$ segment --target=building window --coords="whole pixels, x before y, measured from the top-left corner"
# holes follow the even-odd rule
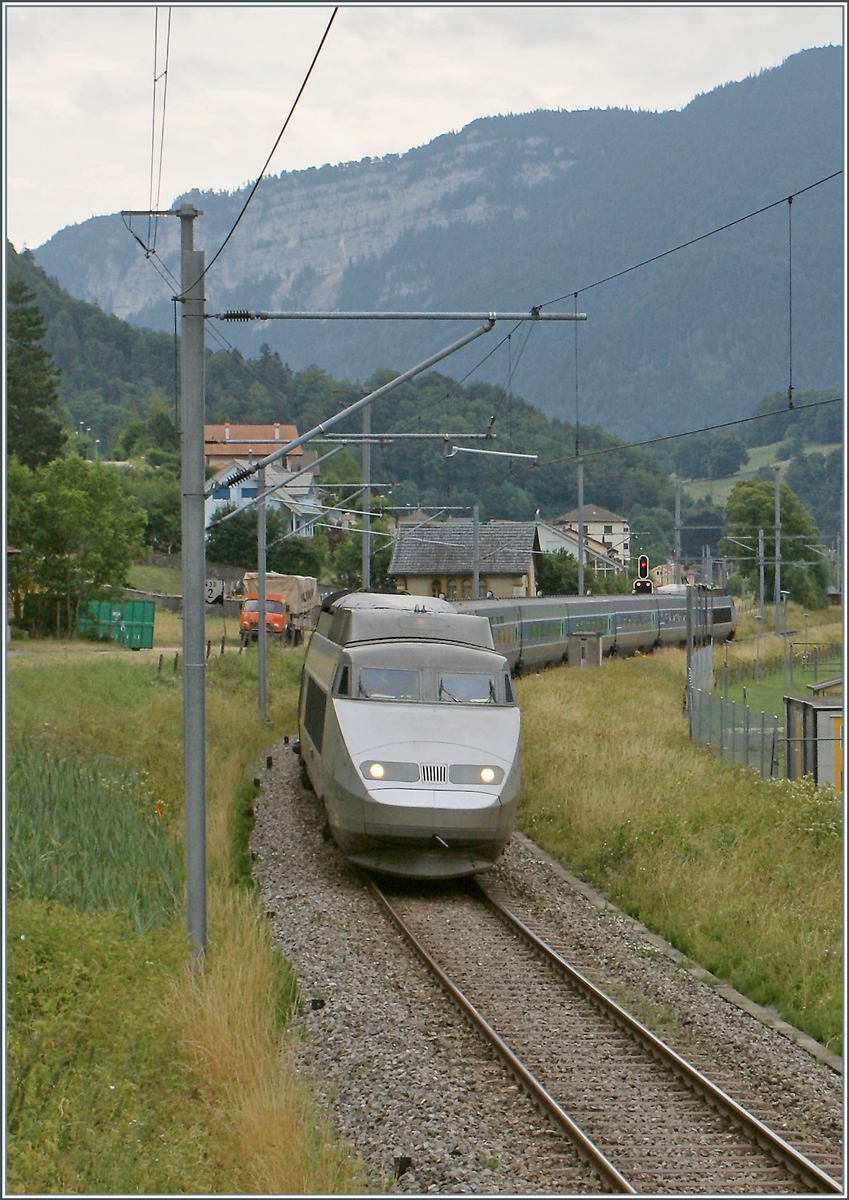
[[[217,500],[229,500],[230,495],[230,491],[229,487],[216,487],[213,492],[213,498]]]
[[[468,579],[464,579],[462,583],[462,597],[464,600],[468,600],[472,598],[472,581]]]
[[[433,579],[431,586],[431,593],[434,598],[439,598],[441,591],[441,579]]]
[[[452,579],[448,581],[447,597],[449,601],[457,600],[457,587],[456,580]]]
[[[613,528],[612,524],[604,524],[604,534],[613,534]]]
[[[242,487],[241,494],[242,499],[255,498],[258,493],[257,487]]]

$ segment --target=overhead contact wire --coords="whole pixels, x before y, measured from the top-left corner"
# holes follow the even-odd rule
[[[323,48],[338,11],[338,5],[334,9],[311,63],[283,125],[257,179],[236,219],[221,245],[202,273],[190,287],[194,288],[204,278],[225,248],[246,212],[263,178],[285,132],[302,96]]]
[[[843,174],[840,169],[793,193],[790,197],[786,196],[749,213],[698,236],[582,287],[578,291],[588,291],[655,262],[764,213],[797,197]],[[553,299],[534,306],[539,310],[567,298],[575,293],[571,290]]]

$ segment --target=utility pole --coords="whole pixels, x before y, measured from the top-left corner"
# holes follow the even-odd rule
[[[363,503],[362,532],[362,586],[365,590],[371,586],[370,556],[371,470],[371,405],[366,405],[362,411],[362,428],[363,440],[362,449]]]
[[[576,457],[577,469],[578,505],[578,593],[581,597],[585,594],[584,583],[584,503],[583,476],[583,458],[579,453]]]
[[[205,327],[204,281],[205,255],[193,247],[194,220],[202,213],[192,205],[184,203],[178,212],[181,224],[182,353],[181,358],[182,401],[181,408],[183,657],[183,713],[186,831],[186,871],[187,931],[196,968],[207,949],[206,857],[205,584],[204,439],[205,367],[204,361]]]
[[[764,531],[761,527],[758,532],[758,557],[759,579],[759,620],[764,621],[765,589],[765,566],[764,557],[765,553],[764,538]]]
[[[480,564],[479,541],[479,508],[476,504],[473,508],[473,599],[477,601],[480,597]]]
[[[775,586],[774,590],[776,630],[777,635],[781,630],[781,526],[780,503],[780,468],[776,465],[775,470]]]
[[[680,481],[676,479],[675,484],[675,513],[674,546],[673,556],[674,560],[673,581],[676,584],[680,583],[681,575],[680,569],[681,553],[681,485]]]
[[[266,674],[267,656],[266,598],[267,540],[267,512],[265,494],[265,467],[260,467],[257,473],[258,496],[257,511],[257,553],[258,663],[258,704],[260,720],[264,722],[266,718],[267,696]]]

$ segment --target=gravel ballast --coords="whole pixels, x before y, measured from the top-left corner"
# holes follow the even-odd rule
[[[380,910],[362,878],[324,835],[324,807],[301,783],[297,756],[283,744],[276,748],[255,803],[254,868],[276,945],[295,963],[304,1004],[293,1022],[299,1064],[332,1122],[367,1167],[372,1191],[457,1194],[556,1194],[591,1190],[573,1152],[525,1097],[433,981]],[[833,1173],[839,1164],[842,1133],[842,1076],[834,1069],[792,1039],[793,1031],[712,980],[556,864],[523,836],[515,834],[496,869],[485,876],[522,919],[600,986],[611,992],[659,1035],[781,1135]]]

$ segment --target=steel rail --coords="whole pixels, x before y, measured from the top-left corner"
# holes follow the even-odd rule
[[[608,1190],[618,1193],[637,1194],[636,1190],[595,1145],[505,1043],[432,957],[371,878],[367,878],[368,886],[399,930],[441,985],[472,1023],[485,1037],[526,1092],[575,1146],[580,1157],[599,1177]]]
[[[718,1112],[732,1121],[751,1140],[769,1153],[813,1192],[843,1194],[842,1186],[731,1098],[594,985],[535,934],[514,914],[496,899],[477,878],[474,883],[488,903],[504,921],[564,974],[575,988],[580,991],[598,1008],[607,1014],[626,1032],[633,1037],[654,1057],[666,1066],[693,1091]]]

